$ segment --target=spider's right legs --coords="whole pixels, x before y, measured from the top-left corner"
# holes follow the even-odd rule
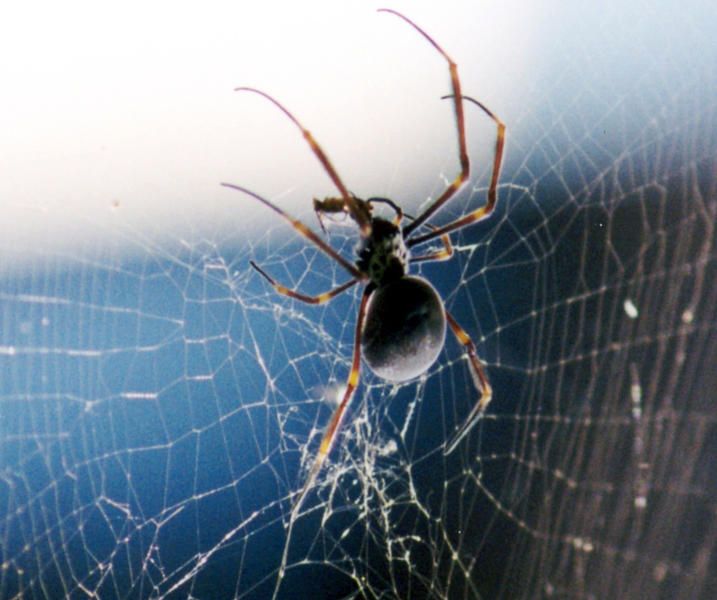
[[[496,123],[497,129],[493,166],[486,204],[476,209],[467,215],[440,227],[432,227],[432,231],[419,236],[411,237],[407,242],[409,247],[426,242],[438,236],[442,236],[475,222],[489,217],[494,209],[497,199],[497,187],[502,163],[505,139],[505,124],[491,111],[479,101],[464,95],[463,99],[472,102],[480,108]],[[452,95],[442,97],[449,99]]]
[[[454,251],[449,235],[441,235],[441,241],[444,248],[437,250],[418,256],[411,256],[410,261],[412,263],[427,261],[442,261],[450,259]],[[428,226],[434,229],[436,227]]]
[[[492,398],[492,389],[477,353],[475,345],[468,334],[457,322],[447,310],[446,317],[449,325],[457,339],[464,347],[467,352],[470,363],[471,373],[474,383],[480,394],[476,403],[468,416],[460,427],[454,433],[444,449],[444,454],[447,455],[453,452],[461,441],[479,421]]]
[[[458,138],[458,151],[460,166],[460,172],[437,199],[432,203],[410,223],[403,228],[404,237],[408,238],[412,232],[420,226],[450,199],[463,185],[469,179],[470,171],[470,163],[467,150],[465,128],[465,124],[460,81],[458,74],[457,65],[453,60],[434,39],[410,19],[395,10],[382,8],[378,11],[392,14],[400,18],[410,25],[419,33],[441,54],[448,64],[453,92],[451,96],[453,97]]]

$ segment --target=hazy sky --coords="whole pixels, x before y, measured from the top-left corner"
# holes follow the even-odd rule
[[[248,2],[235,0],[201,5],[179,2],[128,2],[111,6],[88,2],[18,4],[4,10],[0,31],[0,200],[3,210],[0,229],[4,258],[38,244],[62,244],[97,238],[98,244],[119,230],[178,238],[174,226],[229,228],[246,221],[246,211],[263,212],[256,204],[218,185],[222,181],[238,183],[292,207],[309,210],[311,197],[336,193],[292,123],[261,97],[231,91],[238,85],[259,86],[283,102],[318,138],[351,191],[361,196],[386,195],[413,209],[457,173],[455,126],[451,104],[439,98],[451,90],[445,62],[422,37],[395,16],[375,13],[376,4],[364,2]],[[634,118],[612,141],[611,153],[619,155],[628,127],[640,128],[647,116],[640,111],[651,97],[651,82],[669,78],[679,87],[691,65],[653,57],[688,56],[699,62],[715,56],[701,36],[704,10],[646,3],[534,3],[517,1],[391,2],[389,6],[405,13],[432,35],[457,61],[465,93],[479,98],[508,124],[506,182],[512,159],[520,162],[559,118],[573,148],[580,146],[593,118],[609,118],[615,107],[635,103]],[[490,162],[495,128],[478,110],[466,111],[469,144],[476,171]],[[575,69],[577,55],[589,56],[590,72]],[[529,127],[537,133],[530,149],[520,135]],[[535,108],[548,101],[552,114],[538,114]]]
[[[414,204],[440,188],[442,173],[452,178],[455,168],[455,129],[451,105],[438,99],[450,90],[446,63],[416,32],[394,16],[377,14],[373,4],[364,2],[261,3],[234,1],[201,5],[170,2],[104,5],[88,2],[18,4],[4,11],[0,34],[0,73],[3,89],[0,99],[0,198],[4,212],[0,232],[10,251],[28,245],[72,242],[126,227],[136,232],[159,223],[169,232],[174,222],[228,221],[258,207],[218,185],[220,181],[237,182],[275,199],[299,186],[292,200],[309,203],[312,196],[336,192],[289,121],[260,97],[232,92],[237,85],[255,85],[277,96],[317,136],[351,190],[360,195],[422,195]],[[505,110],[529,58],[526,54],[537,23],[520,3],[478,3],[392,2],[390,7],[403,11],[430,33],[458,61],[465,92],[477,96],[497,112]],[[488,126],[486,154],[493,148]]]

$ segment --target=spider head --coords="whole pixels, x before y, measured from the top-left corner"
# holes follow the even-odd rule
[[[367,274],[369,279],[379,288],[406,275],[408,261],[408,252],[400,228],[392,222],[380,217],[372,217],[371,222],[371,233],[360,240],[357,250],[357,267],[363,272]]]

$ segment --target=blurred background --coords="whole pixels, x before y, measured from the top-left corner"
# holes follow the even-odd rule
[[[716,343],[717,85],[716,11],[708,2],[652,4],[635,0],[620,3],[400,2],[389,5],[421,25],[457,62],[464,92],[491,108],[508,126],[498,206],[491,219],[455,234],[456,255],[449,263],[427,264],[416,272],[430,279],[477,346],[495,392],[485,417],[455,452],[444,456],[445,442],[474,405],[475,393],[461,348],[449,335],[439,361],[417,381],[390,386],[366,370],[335,449],[296,520],[291,519],[292,496],[301,486],[349,369],[359,292],[354,290],[319,308],[276,296],[247,264],[254,259],[285,284],[315,294],[347,279],[344,272],[251,198],[219,186],[225,180],[257,191],[318,230],[310,199],[337,193],[292,123],[265,99],[232,89],[247,84],[274,94],[316,136],[353,194],[389,197],[414,214],[439,194],[458,171],[456,134],[446,62],[412,27],[364,2],[249,3],[121,5],[35,3],[7,10],[0,25],[0,206],[0,597],[389,598],[711,598],[716,593],[717,483]],[[484,203],[495,147],[495,125],[473,106],[465,106],[472,181],[434,220],[444,224]],[[327,239],[349,259],[357,238],[350,223],[331,223]]]

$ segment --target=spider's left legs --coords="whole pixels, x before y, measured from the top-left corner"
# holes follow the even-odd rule
[[[326,154],[313,136],[290,111],[277,100],[267,93],[255,88],[242,86],[234,89],[237,91],[246,91],[261,95],[272,103],[286,115],[297,127],[301,132],[303,137],[340,193],[343,206],[355,221],[364,235],[368,235],[370,231],[370,216],[362,210],[363,206],[355,201],[349,192]]]
[[[492,389],[478,357],[474,343],[469,336],[447,310],[446,315],[449,325],[459,342],[465,347],[470,361],[472,378],[476,387],[480,393],[478,400],[465,421],[453,435],[444,450],[444,454],[450,454],[478,421],[490,402],[492,395]]]
[[[326,292],[313,296],[307,295],[288,288],[283,285],[278,283],[271,277],[252,260],[250,262],[251,266],[263,276],[275,290],[279,294],[293,298],[308,304],[319,305],[327,302],[344,291],[357,283],[360,279],[354,278]]]
[[[361,348],[361,332],[369,298],[374,289],[374,285],[368,284],[363,293],[356,323],[352,365],[348,378],[345,392],[341,401],[332,416],[328,426],[321,441],[318,452],[304,485],[296,500],[292,510],[292,516],[297,515],[307,493],[313,485],[321,468],[335,441],[348,404],[358,384],[359,379]]]
[[[279,207],[260,195],[244,187],[228,183],[222,183],[221,185],[244,193],[254,198],[275,212],[288,222],[297,232],[310,241],[326,254],[332,258],[348,271],[354,278],[361,279],[365,278],[364,274],[360,271],[351,263],[340,255],[302,222],[290,216]]]

